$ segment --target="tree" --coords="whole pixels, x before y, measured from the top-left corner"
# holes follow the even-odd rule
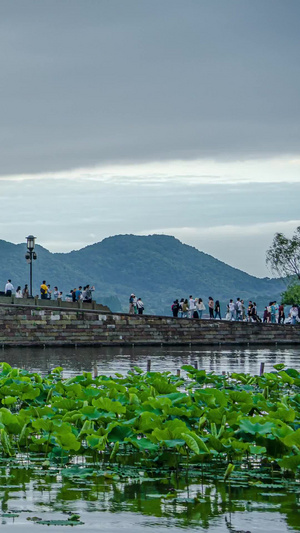
[[[281,276],[296,276],[300,281],[300,226],[298,226],[291,240],[281,233],[276,233],[271,246],[267,251],[266,256],[266,262],[273,272],[275,272]]]
[[[284,293],[282,293],[282,303],[285,304],[290,305],[297,304],[295,305],[300,305],[300,284],[295,283],[295,284],[290,285]]]

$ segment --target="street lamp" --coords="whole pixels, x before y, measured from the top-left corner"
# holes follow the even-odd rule
[[[28,235],[30,236],[26,237],[27,243],[27,251],[25,256],[26,260],[30,265],[30,290],[29,297],[33,298],[32,297],[32,262],[37,259],[37,255],[35,251],[34,250],[36,237],[32,236],[34,235]]]

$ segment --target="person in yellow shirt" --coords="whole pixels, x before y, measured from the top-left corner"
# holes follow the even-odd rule
[[[48,288],[46,284],[46,282],[44,279],[40,287],[41,300],[42,299],[47,299],[47,296]]]

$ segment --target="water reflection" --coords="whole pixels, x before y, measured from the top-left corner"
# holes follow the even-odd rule
[[[184,364],[193,364],[197,361],[198,367],[217,373],[239,371],[255,374],[259,372],[260,362],[265,362],[265,371],[270,371],[275,363],[284,363],[290,367],[300,368],[300,347],[290,347],[272,348],[268,347],[241,349],[189,347],[148,347],[132,347],[81,347],[77,348],[71,347],[47,347],[43,349],[38,347],[6,348],[1,350],[0,360],[8,363],[13,366],[23,367],[27,369],[45,374],[51,369],[57,366],[63,366],[66,377],[85,371],[93,371],[96,366],[99,373],[108,374],[115,372],[125,373],[136,365],[146,370],[147,366],[147,360],[151,358],[151,369],[159,371],[169,371],[173,373]]]
[[[154,479],[141,476],[142,464],[131,473],[131,477],[112,479],[105,478],[95,465],[93,474],[84,476],[86,469],[83,464],[83,477],[66,475],[59,467],[51,467],[46,469],[25,461],[23,465],[9,459],[0,469],[1,525],[13,526],[17,530],[27,530],[33,527],[36,532],[45,530],[39,521],[50,521],[50,530],[56,526],[51,521],[63,520],[67,522],[72,514],[77,513],[83,525],[79,526],[80,531],[99,531],[100,524],[103,531],[116,531],[121,529],[126,532],[139,533],[145,526],[161,533],[167,527],[171,531],[190,529],[220,533],[226,531],[233,533],[239,531],[261,532],[270,531],[283,533],[300,529],[299,508],[299,487],[296,481],[283,481],[278,473],[269,478],[269,474],[250,472],[243,478],[240,473],[236,473],[231,482],[223,482],[222,477],[208,471],[205,475],[195,472],[189,477],[179,477],[174,473]]]
[[[215,479],[215,475],[190,479],[176,478],[175,474],[169,474],[164,478],[142,480],[140,474],[142,466],[138,467],[135,474],[125,480],[106,479],[100,476],[93,479],[70,479],[63,476],[59,468],[44,469],[40,466],[30,464],[28,458],[23,458],[23,464],[14,460],[8,460],[0,465],[0,498],[1,504],[0,521],[3,530],[13,527],[15,533],[27,531],[32,528],[38,533],[45,532],[45,526],[31,519],[35,517],[67,521],[71,514],[78,513],[84,525],[77,525],[78,529],[85,532],[98,532],[100,528],[110,533],[144,533],[145,527],[159,533],[191,529],[203,532],[216,533],[246,531],[261,533],[268,531],[284,533],[300,530],[299,509],[300,484],[294,482],[287,487],[274,475],[270,483],[273,488],[264,488],[255,482],[245,484],[238,479],[227,484]],[[136,365],[146,370],[149,357],[152,370],[167,370],[174,373],[181,365],[198,363],[198,367],[218,373],[242,370],[253,374],[258,373],[261,361],[265,362],[265,371],[272,370],[273,365],[280,362],[295,368],[300,368],[300,347],[232,349],[191,347],[89,347],[71,348],[63,347],[39,349],[41,348],[9,348],[2,350],[0,358],[13,366],[21,367],[44,374],[56,366],[63,366],[65,378],[97,367],[99,373],[110,374],[116,372],[125,373]],[[47,531],[60,531],[59,527],[49,524]]]

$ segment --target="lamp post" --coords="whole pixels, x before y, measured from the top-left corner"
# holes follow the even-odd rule
[[[29,297],[32,298],[32,262],[37,259],[37,255],[35,251],[34,250],[36,237],[32,236],[34,235],[28,235],[30,236],[26,237],[27,243],[27,251],[25,257],[30,266],[30,286]]]

